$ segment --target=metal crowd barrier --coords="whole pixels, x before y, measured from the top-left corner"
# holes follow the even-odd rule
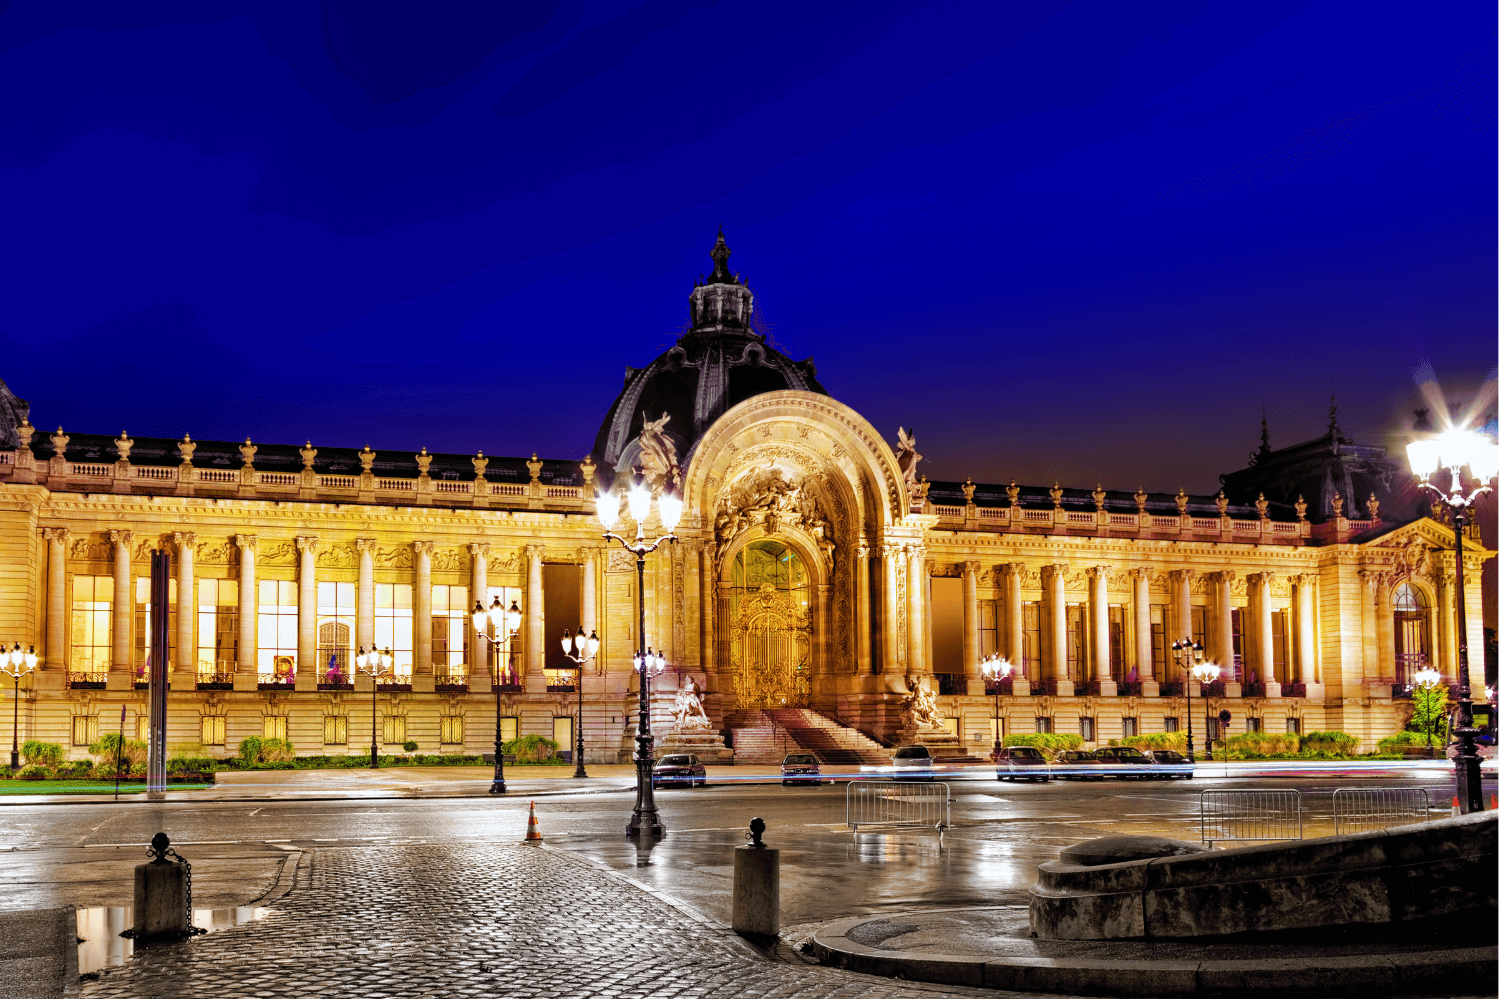
[[[938,833],[940,846],[946,828],[950,828],[950,789],[947,783],[862,780],[851,780],[846,787],[846,823],[857,837],[860,826],[933,827]]]
[[[1302,839],[1301,793],[1294,790],[1247,790],[1243,791],[1204,791],[1199,793],[1201,841],[1210,848],[1215,842],[1261,842]]]
[[[1426,788],[1341,788],[1335,790],[1333,797],[1334,831],[1335,835],[1376,830],[1394,826],[1420,823],[1429,820],[1430,796]]]

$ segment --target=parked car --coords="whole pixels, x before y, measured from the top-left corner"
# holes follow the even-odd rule
[[[653,787],[671,786],[703,786],[707,785],[705,767],[695,755],[687,754],[673,754],[664,756],[656,762],[652,777]]]
[[[923,745],[897,747],[892,760],[893,780],[935,780],[934,765],[928,748]]]
[[[820,763],[815,755],[808,753],[786,755],[781,765],[781,778],[783,786],[788,784],[803,783],[821,784]]]
[[[1105,776],[1140,779],[1150,779],[1156,775],[1152,773],[1153,761],[1139,750],[1128,746],[1103,747],[1094,754],[1103,767]]]
[[[1189,779],[1193,777],[1193,764],[1186,757],[1175,751],[1167,749],[1145,750],[1145,754],[1152,762],[1152,776],[1162,779],[1184,778]]]
[[[1066,750],[1056,754],[1051,771],[1053,776],[1069,780],[1080,779],[1084,780],[1097,779],[1105,776],[1100,759],[1091,752],[1076,750]]]
[[[1028,746],[1003,747],[995,755],[997,780],[1033,780],[1045,782],[1050,780],[1050,764],[1042,752],[1037,748]]]

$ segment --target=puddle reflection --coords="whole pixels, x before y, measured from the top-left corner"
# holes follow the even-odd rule
[[[81,908],[76,909],[79,974],[87,974],[122,965],[132,956],[135,942],[130,938],[120,937],[120,933],[133,927],[133,906]],[[271,910],[264,907],[238,907],[219,909],[194,909],[192,922],[194,926],[211,932],[259,920],[265,917]]]

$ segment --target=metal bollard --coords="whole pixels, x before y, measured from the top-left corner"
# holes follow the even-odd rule
[[[160,937],[184,936],[190,933],[190,875],[186,862],[174,862],[175,852],[171,850],[169,838],[163,833],[157,833],[152,839],[150,850],[155,859],[135,868],[134,893],[134,922],[133,937],[137,941]]]
[[[749,844],[735,848],[732,914],[732,927],[735,932],[752,937],[773,937],[779,933],[779,850],[764,846],[761,838],[767,824],[757,816],[750,823]]]

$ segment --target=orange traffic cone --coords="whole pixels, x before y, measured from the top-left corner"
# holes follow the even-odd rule
[[[529,843],[540,843],[544,840],[540,832],[534,806],[534,801],[531,801],[527,830],[524,842]]]
[[[1454,796],[1452,800],[1451,809],[1451,816],[1455,817],[1461,814],[1461,808],[1459,798],[1458,796]]]
[[[1499,810],[1499,794],[1491,794],[1490,811],[1494,811]]]

